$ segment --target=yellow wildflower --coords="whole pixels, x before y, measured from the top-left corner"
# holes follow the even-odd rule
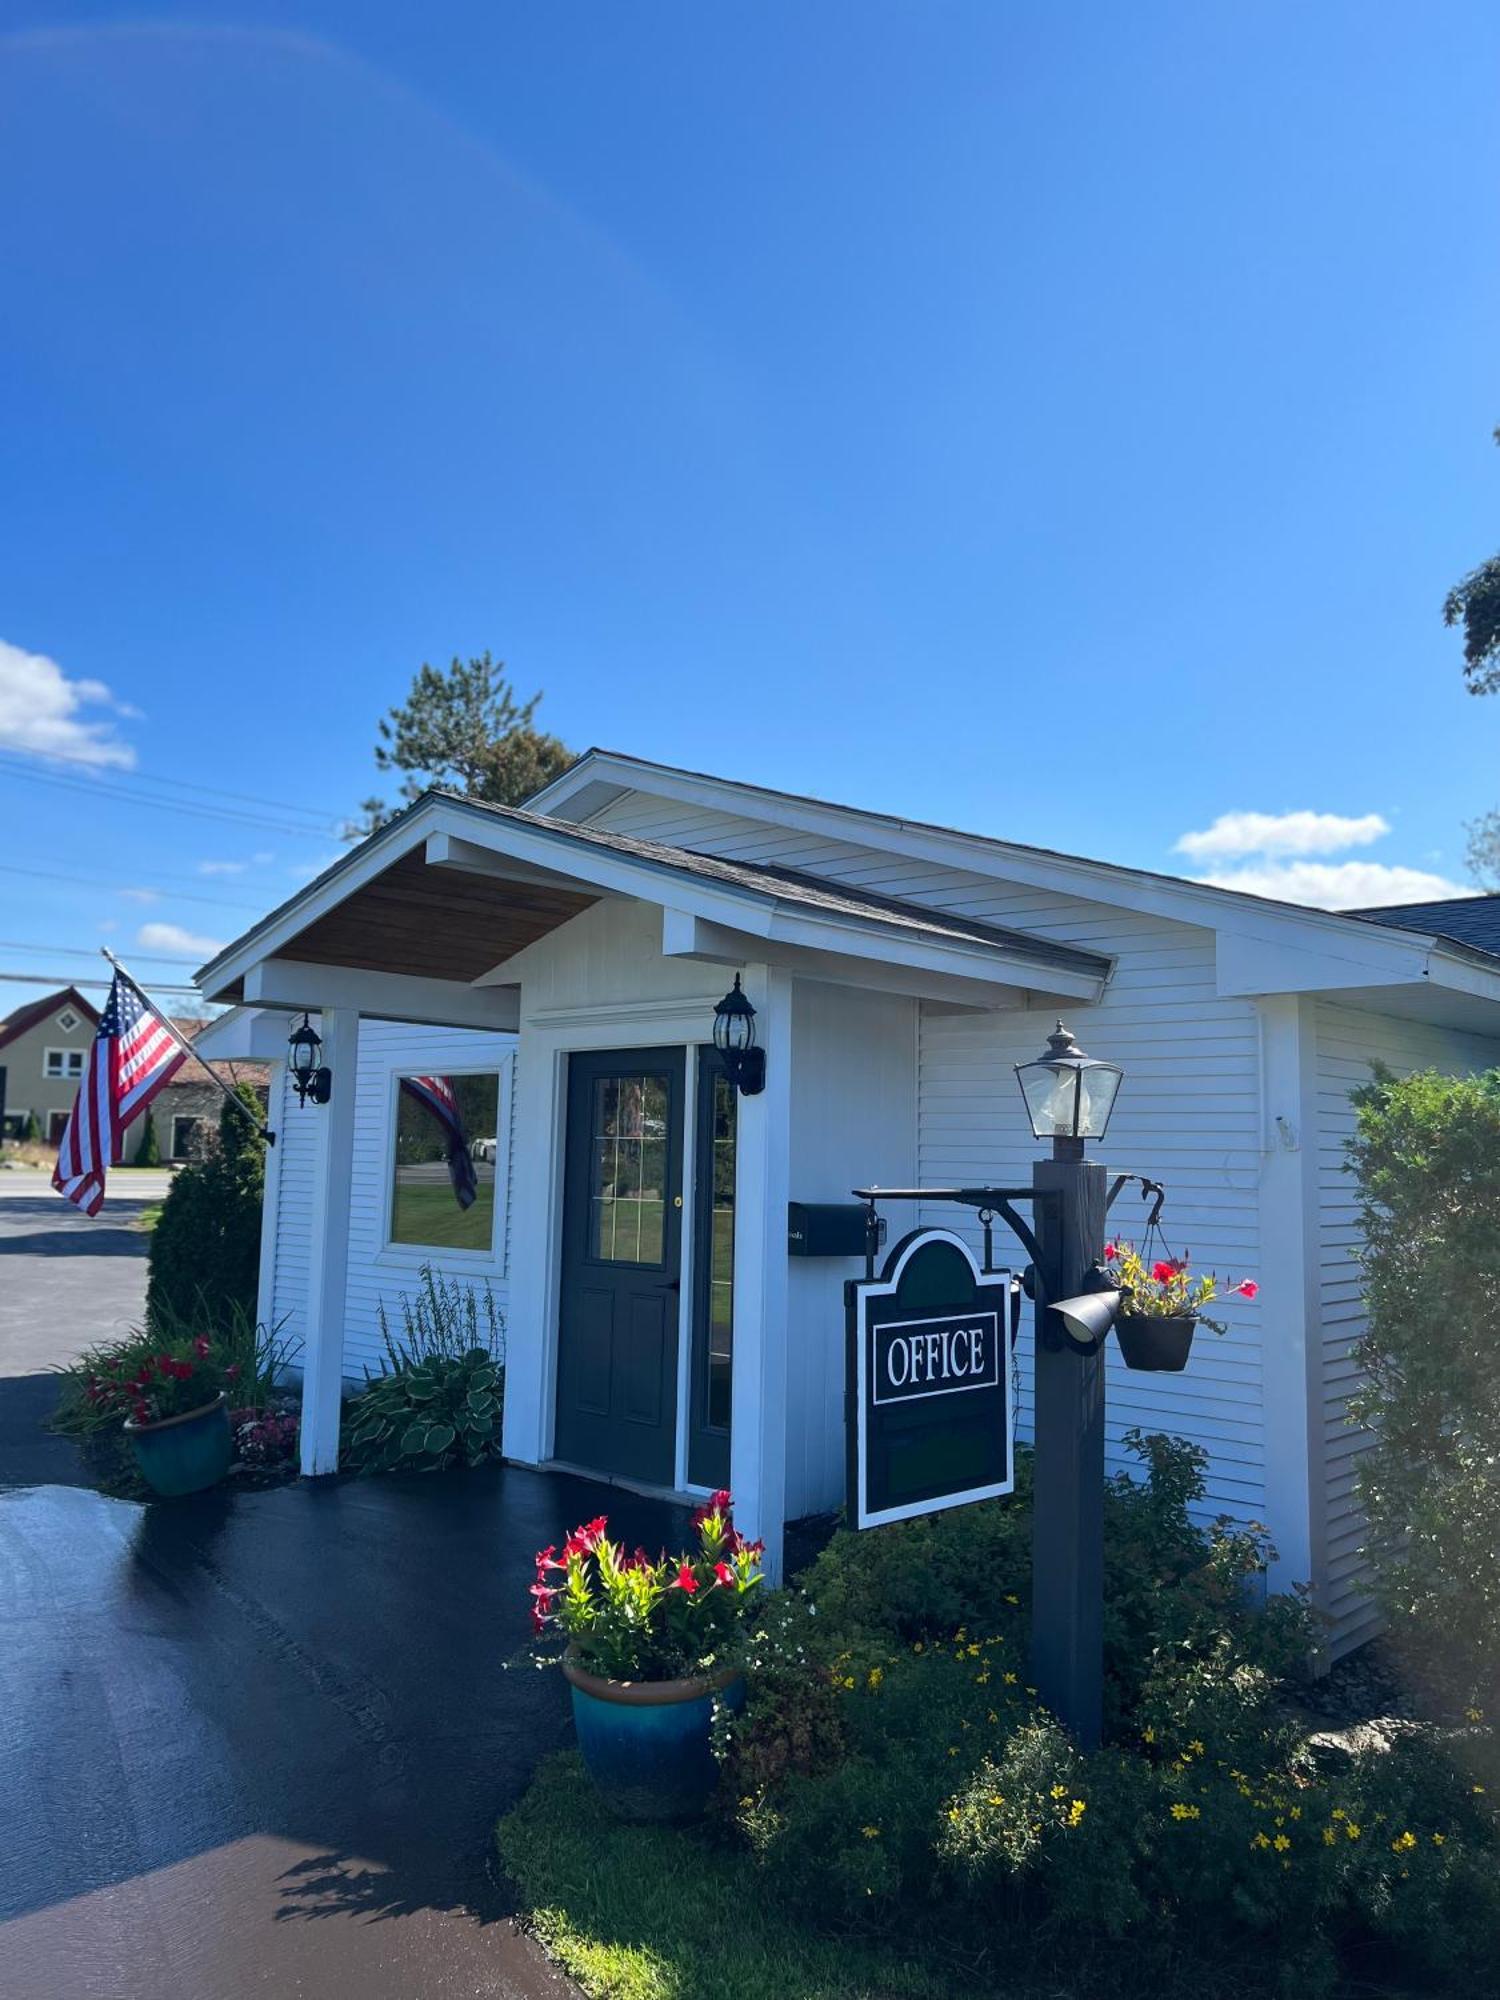
[[[1391,1842],[1393,1852],[1402,1853],[1415,1849],[1418,1843],[1415,1835],[1409,1830],[1405,1830]]]
[[[1280,1832],[1273,1838],[1272,1845],[1277,1852],[1286,1852],[1292,1845],[1290,1837]]]
[[[1067,1788],[1061,1784],[1054,1784],[1050,1790],[1050,1796],[1054,1799],[1060,1799],[1066,1796]]]
[[[1477,1724],[1482,1721],[1483,1717],[1482,1711],[1477,1707],[1469,1706],[1464,1711],[1466,1719],[1471,1723]]]
[[[1362,1829],[1358,1824],[1352,1821],[1347,1821],[1344,1830],[1347,1838],[1352,1841],[1357,1841],[1361,1836]]]
[[[1271,1844],[1268,1836],[1263,1832],[1256,1832],[1251,1844],[1254,1848],[1262,1850],[1269,1849]]]
[[[992,1806],[1003,1806],[1005,1802],[1004,1796],[996,1794],[994,1795],[989,1795],[987,1802]]]
[[[1075,1827],[1079,1825],[1087,1809],[1087,1802],[1081,1799],[1073,1798],[1070,1803],[1070,1808],[1067,1823],[1069,1827]]]
[[[948,1757],[955,1757],[959,1754],[957,1746],[948,1746],[947,1753]]]
[[[1034,1686],[1027,1686],[1024,1691],[1030,1696],[1035,1697],[1039,1690]]]
[[[1331,1847],[1336,1845],[1337,1835],[1335,1830],[1331,1825],[1322,1829],[1322,1840],[1325,1845]]]
[[[868,1840],[875,1840],[881,1838],[881,1830],[878,1826],[867,1825],[861,1828],[862,1835]]]
[[[1142,1732],[1142,1740],[1147,1744],[1153,1744],[1155,1740],[1155,1733],[1154,1728],[1148,1725]]]
[[[1016,1594],[1006,1593],[1004,1601],[1009,1604],[1014,1606],[1019,1604],[1019,1598]]]
[[[867,1685],[871,1692],[879,1690],[883,1680],[883,1668],[877,1665],[869,1670],[867,1677]]]
[[[1201,1818],[1200,1808],[1195,1805],[1178,1802],[1171,1805],[1171,1816],[1179,1821],[1197,1820]]]
[[[1435,1846],[1442,1846],[1445,1842],[1445,1835],[1440,1832],[1434,1832],[1432,1836],[1432,1841]]]
[[[1008,1671],[1003,1674],[1003,1683],[1006,1685],[1015,1685],[1018,1680],[1017,1674],[1013,1672]]]
[[[1193,1739],[1187,1746],[1188,1754],[1200,1756],[1205,1755],[1205,1746],[1201,1740]]]
[[[1347,1818],[1347,1813],[1345,1809],[1341,1808],[1334,1808],[1331,1815],[1334,1820],[1341,1821]]]

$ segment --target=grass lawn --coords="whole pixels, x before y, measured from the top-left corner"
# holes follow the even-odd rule
[[[921,1965],[858,1943],[816,1936],[778,1913],[763,1896],[750,1866],[700,1833],[620,1825],[604,1814],[575,1753],[560,1753],[542,1766],[530,1791],[498,1828],[499,1851],[542,1944],[593,2000],[833,2000],[969,2000],[990,1989],[977,1979],[972,1962],[941,1965],[926,1944]]]

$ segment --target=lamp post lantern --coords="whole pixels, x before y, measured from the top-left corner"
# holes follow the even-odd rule
[[[1034,1137],[1052,1140],[1051,1156],[1032,1166],[1038,1256],[1035,1270],[1033,1604],[1031,1670],[1041,1698],[1086,1748],[1096,1747],[1103,1733],[1103,1527],[1105,1374],[1104,1341],[1120,1304],[1119,1293],[1096,1290],[1104,1243],[1108,1174],[1102,1165],[1085,1159],[1085,1142],[1104,1137],[1124,1074],[1119,1066],[1087,1057],[1060,1020],[1041,1057],[1015,1067]]]
[[[310,1097],[315,1104],[326,1104],[330,1100],[332,1076],[331,1070],[320,1063],[322,1048],[321,1038],[311,1024],[309,1015],[304,1011],[302,1021],[294,1027],[289,1038],[288,1067],[301,1104],[305,1105]]]
[[[765,1086],[765,1050],[756,1045],[755,1008],[743,991],[740,974],[736,973],[733,987],[715,1007],[713,1030],[714,1044],[722,1060],[725,1074],[741,1095],[758,1095]]]

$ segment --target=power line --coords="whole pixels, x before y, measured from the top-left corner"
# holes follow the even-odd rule
[[[74,778],[59,773],[43,772],[9,763],[0,752],[0,765],[13,780],[83,794],[97,801],[107,799],[169,812],[178,817],[192,817],[279,834],[300,839],[337,839],[339,831],[331,817],[320,826],[311,824],[295,826],[258,815],[140,794],[109,781]]]
[[[10,864],[0,864],[0,873],[35,879],[68,883],[99,888],[121,895],[141,895],[144,891],[109,881],[102,877],[26,868]],[[201,903],[219,909],[260,915],[264,913],[266,904],[247,905],[223,902],[219,898],[178,889],[175,883],[183,878],[153,875],[152,885],[159,884],[168,891],[173,902],[185,901]]]
[[[39,944],[34,941],[19,941],[0,939],[0,950],[41,951],[65,957],[93,958],[97,953],[93,950]],[[201,962],[195,957],[155,953],[137,949],[133,955],[150,963],[196,967]]]
[[[70,972],[57,974],[45,974],[30,972],[0,971],[0,982],[30,984],[45,987],[74,987],[107,990],[113,981],[95,977],[83,977]],[[153,979],[152,984],[155,991],[202,998],[201,989],[194,985]]]
[[[331,817],[320,809],[260,795],[227,790],[219,785],[111,766],[90,766],[77,759],[39,754],[44,767],[65,776],[77,772],[99,771],[108,782],[126,785],[145,785],[201,793],[216,799],[230,799],[281,814],[293,814],[312,819],[321,827],[330,823]],[[0,750],[0,755],[8,763],[34,768],[38,757],[14,750]]]

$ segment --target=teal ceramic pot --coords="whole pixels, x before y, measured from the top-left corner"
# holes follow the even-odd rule
[[[142,1477],[160,1497],[178,1497],[214,1486],[225,1476],[231,1460],[231,1438],[226,1398],[222,1392],[212,1404],[154,1423],[139,1425],[131,1418],[124,1426]]]
[[[585,1765],[604,1802],[617,1817],[630,1822],[686,1821],[702,1815],[717,1782],[717,1767],[712,1755],[710,1734],[715,1697],[737,1712],[745,1702],[744,1676],[732,1668],[713,1676],[662,1681],[622,1682],[595,1677],[565,1659],[562,1669],[570,1685],[575,1728]]]

